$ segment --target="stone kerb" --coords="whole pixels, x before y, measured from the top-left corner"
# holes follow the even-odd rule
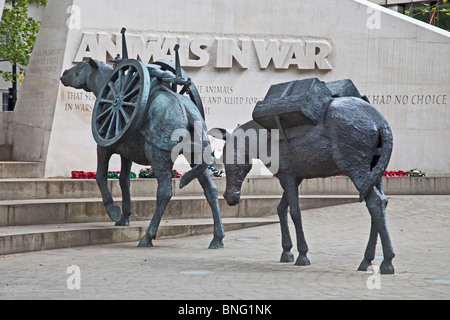
[[[101,198],[101,196],[95,180],[57,179],[0,179],[0,201],[10,200],[57,199]],[[383,177],[384,192],[388,195],[450,195],[450,176],[437,176],[433,177]],[[352,182],[346,177],[330,177],[304,180],[299,188],[300,196],[305,195],[327,196],[340,195],[358,195],[357,191]],[[245,180],[242,187],[242,196],[281,196],[283,191],[277,179],[272,177],[253,177]],[[138,198],[155,196],[157,185],[156,179],[132,179],[131,184],[131,195]],[[179,189],[179,179],[172,179],[173,197],[203,197],[203,190],[198,181],[194,181],[183,189]],[[113,196],[118,199],[122,196],[118,179],[109,179],[108,185]],[[212,178],[218,187],[219,197],[225,192],[226,178]]]

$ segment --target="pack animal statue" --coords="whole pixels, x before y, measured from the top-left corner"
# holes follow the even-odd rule
[[[295,264],[303,266],[311,264],[307,256],[308,249],[303,230],[299,201],[298,188],[303,179],[334,176],[346,173],[359,191],[359,201],[364,200],[372,219],[369,241],[359,270],[368,271],[375,256],[376,242],[379,234],[381,238],[384,259],[380,267],[381,274],[394,274],[392,262],[394,254],[386,222],[385,213],[388,200],[383,192],[382,178],[391,156],[393,141],[391,129],[382,115],[362,97],[348,80],[325,84],[315,79],[308,79],[272,86],[265,99],[256,106],[253,115],[254,119],[237,128],[245,132],[254,131],[258,138],[267,141],[258,141],[258,147],[262,142],[271,147],[272,134],[261,134],[264,128],[280,128],[279,141],[279,150],[270,150],[274,159],[274,153],[279,152],[279,165],[268,168],[279,168],[272,173],[278,178],[283,190],[282,198],[277,209],[281,225],[282,243],[283,252],[281,256],[281,262],[291,262],[295,259],[291,252],[292,244],[288,228],[287,218],[288,206],[295,226],[299,255]],[[260,158],[259,148],[249,148],[249,142],[244,146],[234,142],[234,133],[230,135],[222,129],[226,141],[223,152],[226,175],[226,189],[224,196],[229,205],[235,205],[239,202],[242,183],[252,167],[251,158]],[[244,163],[238,163],[235,159],[245,159]],[[261,109],[268,110],[265,114]]]
[[[65,71],[61,79],[64,85],[94,93],[97,98],[92,115],[92,132],[97,144],[97,173],[96,178],[107,213],[117,226],[129,225],[129,219],[132,212],[130,189],[130,173],[132,162],[144,165],[151,165],[154,170],[158,184],[157,191],[157,207],[144,236],[139,242],[139,246],[152,246],[163,214],[172,195],[172,170],[174,162],[172,152],[179,141],[172,141],[172,133],[178,130],[193,138],[197,135],[202,135],[200,146],[192,139],[192,149],[211,154],[209,142],[207,138],[202,105],[194,85],[179,66],[178,53],[176,66],[170,61],[159,61],[151,65],[145,65],[137,60],[127,59],[125,36],[124,59],[116,60],[117,64],[114,68],[107,64],[99,61],[80,62],[77,66]],[[194,165],[182,178],[179,187],[183,187],[197,177],[212,211],[214,223],[214,236],[208,248],[222,248],[224,235],[217,195],[217,188],[207,171],[208,163],[201,161]],[[113,199],[107,185],[107,175],[109,160],[113,154],[119,154],[121,158],[121,171],[119,180],[122,193],[122,210],[113,204]],[[181,84],[181,92],[176,91]]]

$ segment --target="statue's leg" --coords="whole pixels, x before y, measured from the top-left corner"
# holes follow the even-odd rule
[[[296,261],[295,265],[303,266],[310,265],[310,261],[307,257],[308,248],[304,234],[302,225],[302,221],[300,207],[299,203],[298,188],[301,182],[301,179],[297,179],[289,174],[282,174],[277,176],[285,193],[286,193],[288,202],[289,204],[291,217],[295,226],[297,239],[297,245],[299,253],[299,256]]]
[[[113,204],[113,198],[108,188],[107,181],[107,174],[109,161],[111,157],[114,153],[112,150],[99,146],[97,148],[97,166],[96,181],[101,193],[104,205],[108,215],[112,221],[116,222],[120,220],[121,216],[121,209]]]
[[[292,247],[293,247],[289,230],[287,217],[288,209],[288,202],[286,192],[283,192],[282,198],[277,208],[277,212],[279,217],[281,229],[282,245],[283,251],[279,262],[294,262],[294,256],[291,251]]]
[[[210,244],[209,248],[214,249],[223,248],[224,246],[223,241],[222,241],[225,235],[222,223],[218,200],[218,192],[217,187],[210,177],[209,173],[206,171],[198,177],[199,182],[204,190],[204,194],[211,208],[214,222],[214,237]]]
[[[129,219],[132,213],[131,197],[130,190],[130,175],[131,171],[132,161],[125,158],[121,156],[121,171],[119,181],[122,193],[122,214],[120,220],[114,225],[119,226],[129,226],[130,224]]]
[[[158,171],[160,172],[154,171],[157,176],[158,185],[157,190],[157,207],[155,211],[149,226],[148,227],[144,236],[141,240],[138,246],[152,246],[152,240],[156,238],[157,232],[161,219],[166,208],[172,196],[172,172],[171,170],[164,172]]]
[[[146,150],[147,158],[152,165],[158,183],[157,192],[157,206],[151,221],[144,236],[140,241],[138,246],[152,246],[152,240],[156,238],[157,233],[162,216],[172,196],[172,169],[173,163],[171,160],[171,156],[170,152],[158,149],[150,145],[146,145]],[[149,156],[153,154],[153,158]]]
[[[383,192],[380,184],[372,189],[365,198],[366,204],[372,219],[372,223],[375,227],[372,227],[367,251],[370,251],[365,259],[371,259],[375,252],[374,248],[376,241],[375,232],[375,228],[379,233],[382,245],[384,259],[380,266],[380,274],[394,274],[394,268],[392,262],[392,260],[395,256],[388,231],[385,214],[386,207],[388,202],[387,198]]]
[[[373,219],[371,219],[371,227],[369,239],[364,255],[364,259],[363,260],[358,268],[359,271],[367,271],[371,270],[372,266],[372,261],[374,260],[378,235],[378,232],[377,227]]]
[[[358,268],[359,271],[371,271],[372,269],[372,261],[374,260],[376,251],[376,247],[378,235],[378,229],[376,224],[373,218],[371,218],[371,226],[369,240],[364,254],[364,258],[359,267]],[[380,181],[377,188],[382,191],[382,184],[381,179]],[[384,208],[386,208],[386,205],[384,205]]]

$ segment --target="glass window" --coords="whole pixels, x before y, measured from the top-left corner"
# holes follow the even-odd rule
[[[2,97],[2,111],[8,111],[9,94],[8,92],[2,92],[1,99]]]

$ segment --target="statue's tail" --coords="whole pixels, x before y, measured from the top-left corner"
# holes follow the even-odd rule
[[[184,187],[190,183],[190,182],[196,178],[197,178],[206,171],[209,165],[209,161],[211,154],[211,147],[209,141],[206,143],[202,143],[201,147],[193,143],[193,146],[194,150],[202,150],[201,163],[195,164],[190,171],[189,171],[182,176],[180,183],[180,189]]]
[[[190,183],[193,180],[198,177],[205,172],[208,167],[208,164],[202,163],[204,164],[199,164],[195,165],[192,169],[183,175],[180,182],[180,189],[184,187]]]
[[[392,132],[388,124],[386,123],[378,127],[378,142],[376,147],[376,151],[372,159],[371,170],[369,174],[367,175],[363,185],[360,191],[359,202],[363,201],[369,192],[381,179],[389,163],[392,151],[393,145],[393,139]]]
[[[191,144],[191,159],[191,163],[195,163],[191,170],[184,174],[181,179],[180,184],[180,188],[182,188],[189,184],[191,181],[198,177],[206,171],[209,165],[211,157],[212,152],[210,142],[207,135],[206,126],[201,116],[195,116],[189,112],[187,114],[189,121],[193,126],[193,140]]]

